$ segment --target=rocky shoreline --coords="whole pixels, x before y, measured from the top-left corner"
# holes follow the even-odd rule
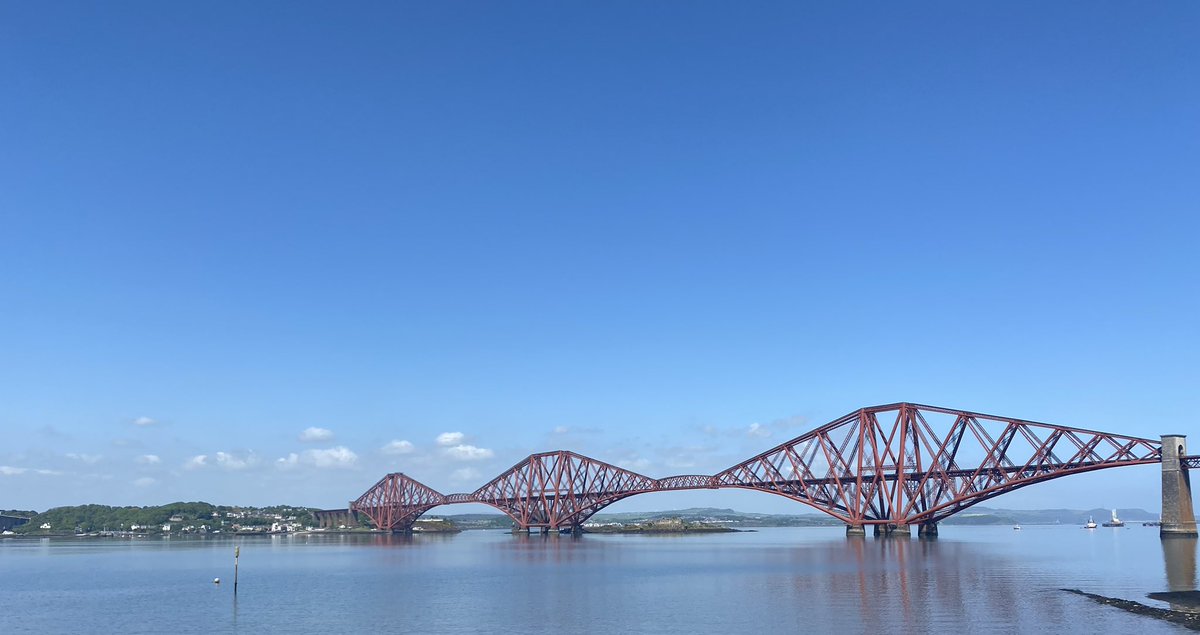
[[[1098,603],[1114,607],[1128,612],[1153,618],[1173,623],[1195,631],[1200,631],[1200,613],[1196,613],[1152,607],[1135,601],[1108,597],[1085,592],[1078,589],[1071,589],[1063,588],[1062,591],[1082,596]],[[1168,594],[1152,594],[1152,596],[1163,596],[1156,598],[1169,602]],[[1192,594],[1198,594],[1194,591],[1183,593]],[[1192,603],[1197,599],[1192,596]]]

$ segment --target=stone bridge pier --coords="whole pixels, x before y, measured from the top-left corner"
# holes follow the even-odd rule
[[[313,512],[313,516],[318,522],[319,527],[326,529],[336,529],[341,526],[354,527],[358,524],[357,512],[347,509],[320,510]]]
[[[1188,466],[1180,459],[1187,456],[1186,435],[1161,435],[1162,497],[1162,509],[1160,537],[1197,537],[1197,526],[1192,501],[1192,495]]]

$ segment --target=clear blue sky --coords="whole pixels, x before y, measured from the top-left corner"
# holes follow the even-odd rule
[[[179,499],[248,504],[344,505],[389,471],[404,471],[445,492],[469,491],[532,451],[568,448],[657,475],[713,472],[860,406],[908,400],[1132,434],[1195,433],[1200,183],[1200,5],[1193,2],[760,3],[750,7],[723,2],[509,3],[35,3],[7,1],[0,11],[0,509],[82,503],[155,504]],[[1002,497],[991,504],[1011,507],[1158,506],[1158,477],[1153,466],[1074,477]],[[762,511],[808,511],[783,499],[750,493],[692,493],[629,498],[620,509],[717,504]]]

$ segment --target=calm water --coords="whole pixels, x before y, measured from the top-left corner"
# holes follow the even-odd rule
[[[506,533],[472,531],[449,537],[293,536],[241,540],[241,583],[236,601],[232,589],[233,540],[0,540],[0,623],[6,632],[237,633],[290,632],[560,633],[883,632],[1061,632],[1137,630],[1141,633],[1179,633],[1180,628],[1099,605],[1056,589],[1068,587],[1165,606],[1145,598],[1147,592],[1196,588],[1195,541],[1160,541],[1154,528],[1086,530],[1064,527],[988,528],[944,526],[938,541],[848,539],[836,528],[764,529],[754,533],[671,536],[514,537]]]

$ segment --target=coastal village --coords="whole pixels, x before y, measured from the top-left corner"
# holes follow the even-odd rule
[[[13,519],[0,533],[6,536],[55,536],[126,537],[188,535],[216,535],[279,534],[324,531],[317,523],[311,508],[283,506],[261,508],[251,507],[215,506],[205,503],[178,503],[157,507],[111,507],[95,505],[55,508],[40,514],[15,510],[4,512],[5,517]]]

